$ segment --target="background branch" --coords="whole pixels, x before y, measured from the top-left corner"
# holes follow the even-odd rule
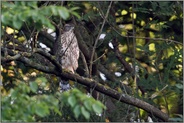
[[[92,73],[91,75],[92,71],[92,69],[93,59],[96,47],[100,36],[106,21],[107,16],[108,18],[109,12],[112,4],[112,0],[109,5],[106,13],[105,18],[103,21],[102,25],[100,29],[97,37],[95,41],[95,43],[93,47],[91,56],[89,70],[90,76],[91,78]]]

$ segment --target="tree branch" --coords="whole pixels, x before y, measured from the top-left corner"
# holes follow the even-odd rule
[[[17,60],[27,65],[28,65],[28,66],[43,72],[46,73],[50,74],[54,74],[58,76],[59,74],[55,69],[55,67],[52,67],[44,66],[40,64],[34,62],[27,58],[23,57],[19,59],[17,59]]]
[[[6,59],[5,57],[1,57],[1,62],[3,63],[7,63],[18,59],[22,56],[19,54],[17,54],[13,56],[8,56],[10,55],[6,56]]]
[[[133,79],[134,79],[135,76],[134,69],[131,68],[131,67],[125,60],[122,56],[119,50],[118,45],[119,45],[117,39],[113,39],[112,43],[113,45],[115,54],[118,59],[125,68],[126,72],[127,70],[129,74],[130,73]],[[139,86],[138,81],[139,83],[139,79],[140,78],[136,77],[136,82],[138,87],[142,93],[143,96],[145,92],[145,89],[141,86]]]
[[[94,80],[87,78],[82,77],[76,74],[73,74],[69,72],[64,72],[60,75],[66,78],[70,79],[74,81],[76,81],[81,84],[87,86],[91,88],[94,88],[95,90],[100,92],[115,99],[125,103],[128,104],[138,107],[159,118],[164,121],[168,121],[168,115],[164,113],[157,108],[153,106],[146,102],[134,97],[124,94],[122,94],[113,89],[112,89],[109,87],[107,87]]]
[[[134,73],[134,71],[131,67],[123,58],[118,48],[118,44],[119,45],[117,41],[117,39],[113,39],[112,43],[113,45],[115,54],[118,59],[125,68],[125,70],[126,70],[130,73]]]
[[[79,74],[74,74],[70,72],[67,71],[59,72],[54,68],[57,66],[53,67],[44,66],[40,64],[34,62],[22,55],[20,56],[22,57],[17,57],[17,60],[24,63],[29,66],[36,69],[46,73],[55,74],[55,75],[63,77],[77,82],[88,87],[95,89],[95,90],[100,92],[115,99],[128,104],[138,107],[144,110],[161,119],[164,121],[167,121],[168,119],[168,115],[164,113],[158,109],[148,103],[136,98],[122,93],[122,94],[117,92],[116,90],[112,89],[109,87],[105,86],[94,80],[77,75]],[[54,60],[52,56],[49,54],[40,50],[36,51],[46,57],[52,57],[48,59],[52,60],[50,61]],[[15,55],[17,54],[13,51],[9,50],[7,50],[9,54],[14,56]],[[2,51],[6,50],[4,49],[6,48],[2,48]],[[56,62],[58,61],[53,61]]]

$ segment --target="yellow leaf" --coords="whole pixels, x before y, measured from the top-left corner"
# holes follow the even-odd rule
[[[1,64],[1,71],[3,71],[3,68]]]
[[[14,30],[11,28],[7,27],[6,30],[7,33],[9,34],[13,34]]]
[[[23,36],[19,37],[18,36],[18,40],[21,42],[25,41],[25,37]]]
[[[136,15],[137,17],[136,13],[131,14],[133,13],[130,14],[131,19],[133,14],[133,19],[136,19]]]
[[[105,122],[110,122],[108,118],[107,119],[106,117]]]
[[[126,15],[128,12],[126,10],[122,10],[121,13],[121,15]]]

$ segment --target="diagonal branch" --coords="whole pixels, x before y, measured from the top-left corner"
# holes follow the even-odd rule
[[[120,52],[118,48],[118,44],[117,39],[113,39],[112,43],[113,45],[115,54],[118,59],[122,64],[123,66],[124,64],[125,70],[126,70],[130,73],[134,73],[134,71],[129,64],[125,61]]]
[[[129,72],[134,80],[135,74],[134,69],[132,69],[132,68],[125,60],[120,52],[118,48],[118,43],[117,39],[113,39],[112,43],[113,45],[115,54],[118,59],[124,67],[127,72],[128,70],[128,74]],[[143,87],[141,85],[140,87],[138,83],[137,85],[138,87],[142,93],[143,96],[145,92],[145,91]],[[136,78],[136,83],[140,82],[139,81],[139,79],[137,76]]]
[[[168,121],[168,115],[164,113],[157,108],[153,106],[146,102],[134,97],[124,94],[122,94],[113,89],[109,87],[107,87],[94,80],[87,78],[82,77],[76,74],[73,74],[69,72],[64,72],[60,75],[66,78],[70,79],[74,81],[76,81],[81,84],[87,86],[91,88],[94,88],[95,90],[100,92],[117,100],[121,100],[120,101],[125,103],[128,104],[138,107],[148,112],[149,113],[153,114],[152,115],[157,117],[164,121]]]
[[[168,121],[168,115],[164,113],[157,108],[153,106],[146,102],[139,99],[125,94],[120,93],[113,89],[107,86],[105,86],[101,84],[98,81],[80,76],[78,74],[74,74],[70,72],[66,71],[60,72],[55,69],[56,65],[55,67],[42,66],[44,65],[39,64],[34,62],[22,55],[20,56],[22,57],[17,57],[17,60],[24,63],[29,66],[36,69],[46,73],[54,74],[58,76],[59,76],[72,80],[81,84],[89,87],[95,89],[95,90],[100,92],[115,99],[128,104],[138,107],[148,112],[164,121]],[[52,61],[54,58],[49,54],[40,50],[38,50],[37,53],[39,53],[43,55]],[[7,50],[10,55],[16,55],[15,51]],[[4,49],[6,48],[2,48],[2,51],[6,50]],[[56,62],[55,60],[54,62]],[[52,58],[49,58],[50,57]]]

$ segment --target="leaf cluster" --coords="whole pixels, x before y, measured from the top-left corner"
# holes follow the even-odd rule
[[[24,22],[27,22],[29,26],[34,24],[37,29],[40,29],[44,27],[44,26],[53,29],[55,29],[50,20],[50,17],[55,16],[57,16],[65,20],[69,18],[70,14],[72,14],[78,17],[80,16],[74,11],[79,8],[75,7],[68,9],[66,7],[62,6],[55,6],[51,5],[49,6],[45,6],[38,8],[37,3],[36,1],[31,2],[23,1],[17,1],[13,3],[7,2],[2,2],[2,11],[1,20],[3,25],[12,27],[16,29],[20,29],[23,26]]]
[[[75,118],[79,118],[79,116],[84,116],[88,121],[90,117],[90,113],[92,113],[93,112],[97,114],[101,114],[104,108],[105,110],[106,108],[100,101],[96,100],[90,96],[87,95],[83,93],[77,89],[73,89],[67,92],[64,92],[62,98],[61,96],[61,101],[63,101],[63,103],[69,105],[71,107],[74,114]]]

